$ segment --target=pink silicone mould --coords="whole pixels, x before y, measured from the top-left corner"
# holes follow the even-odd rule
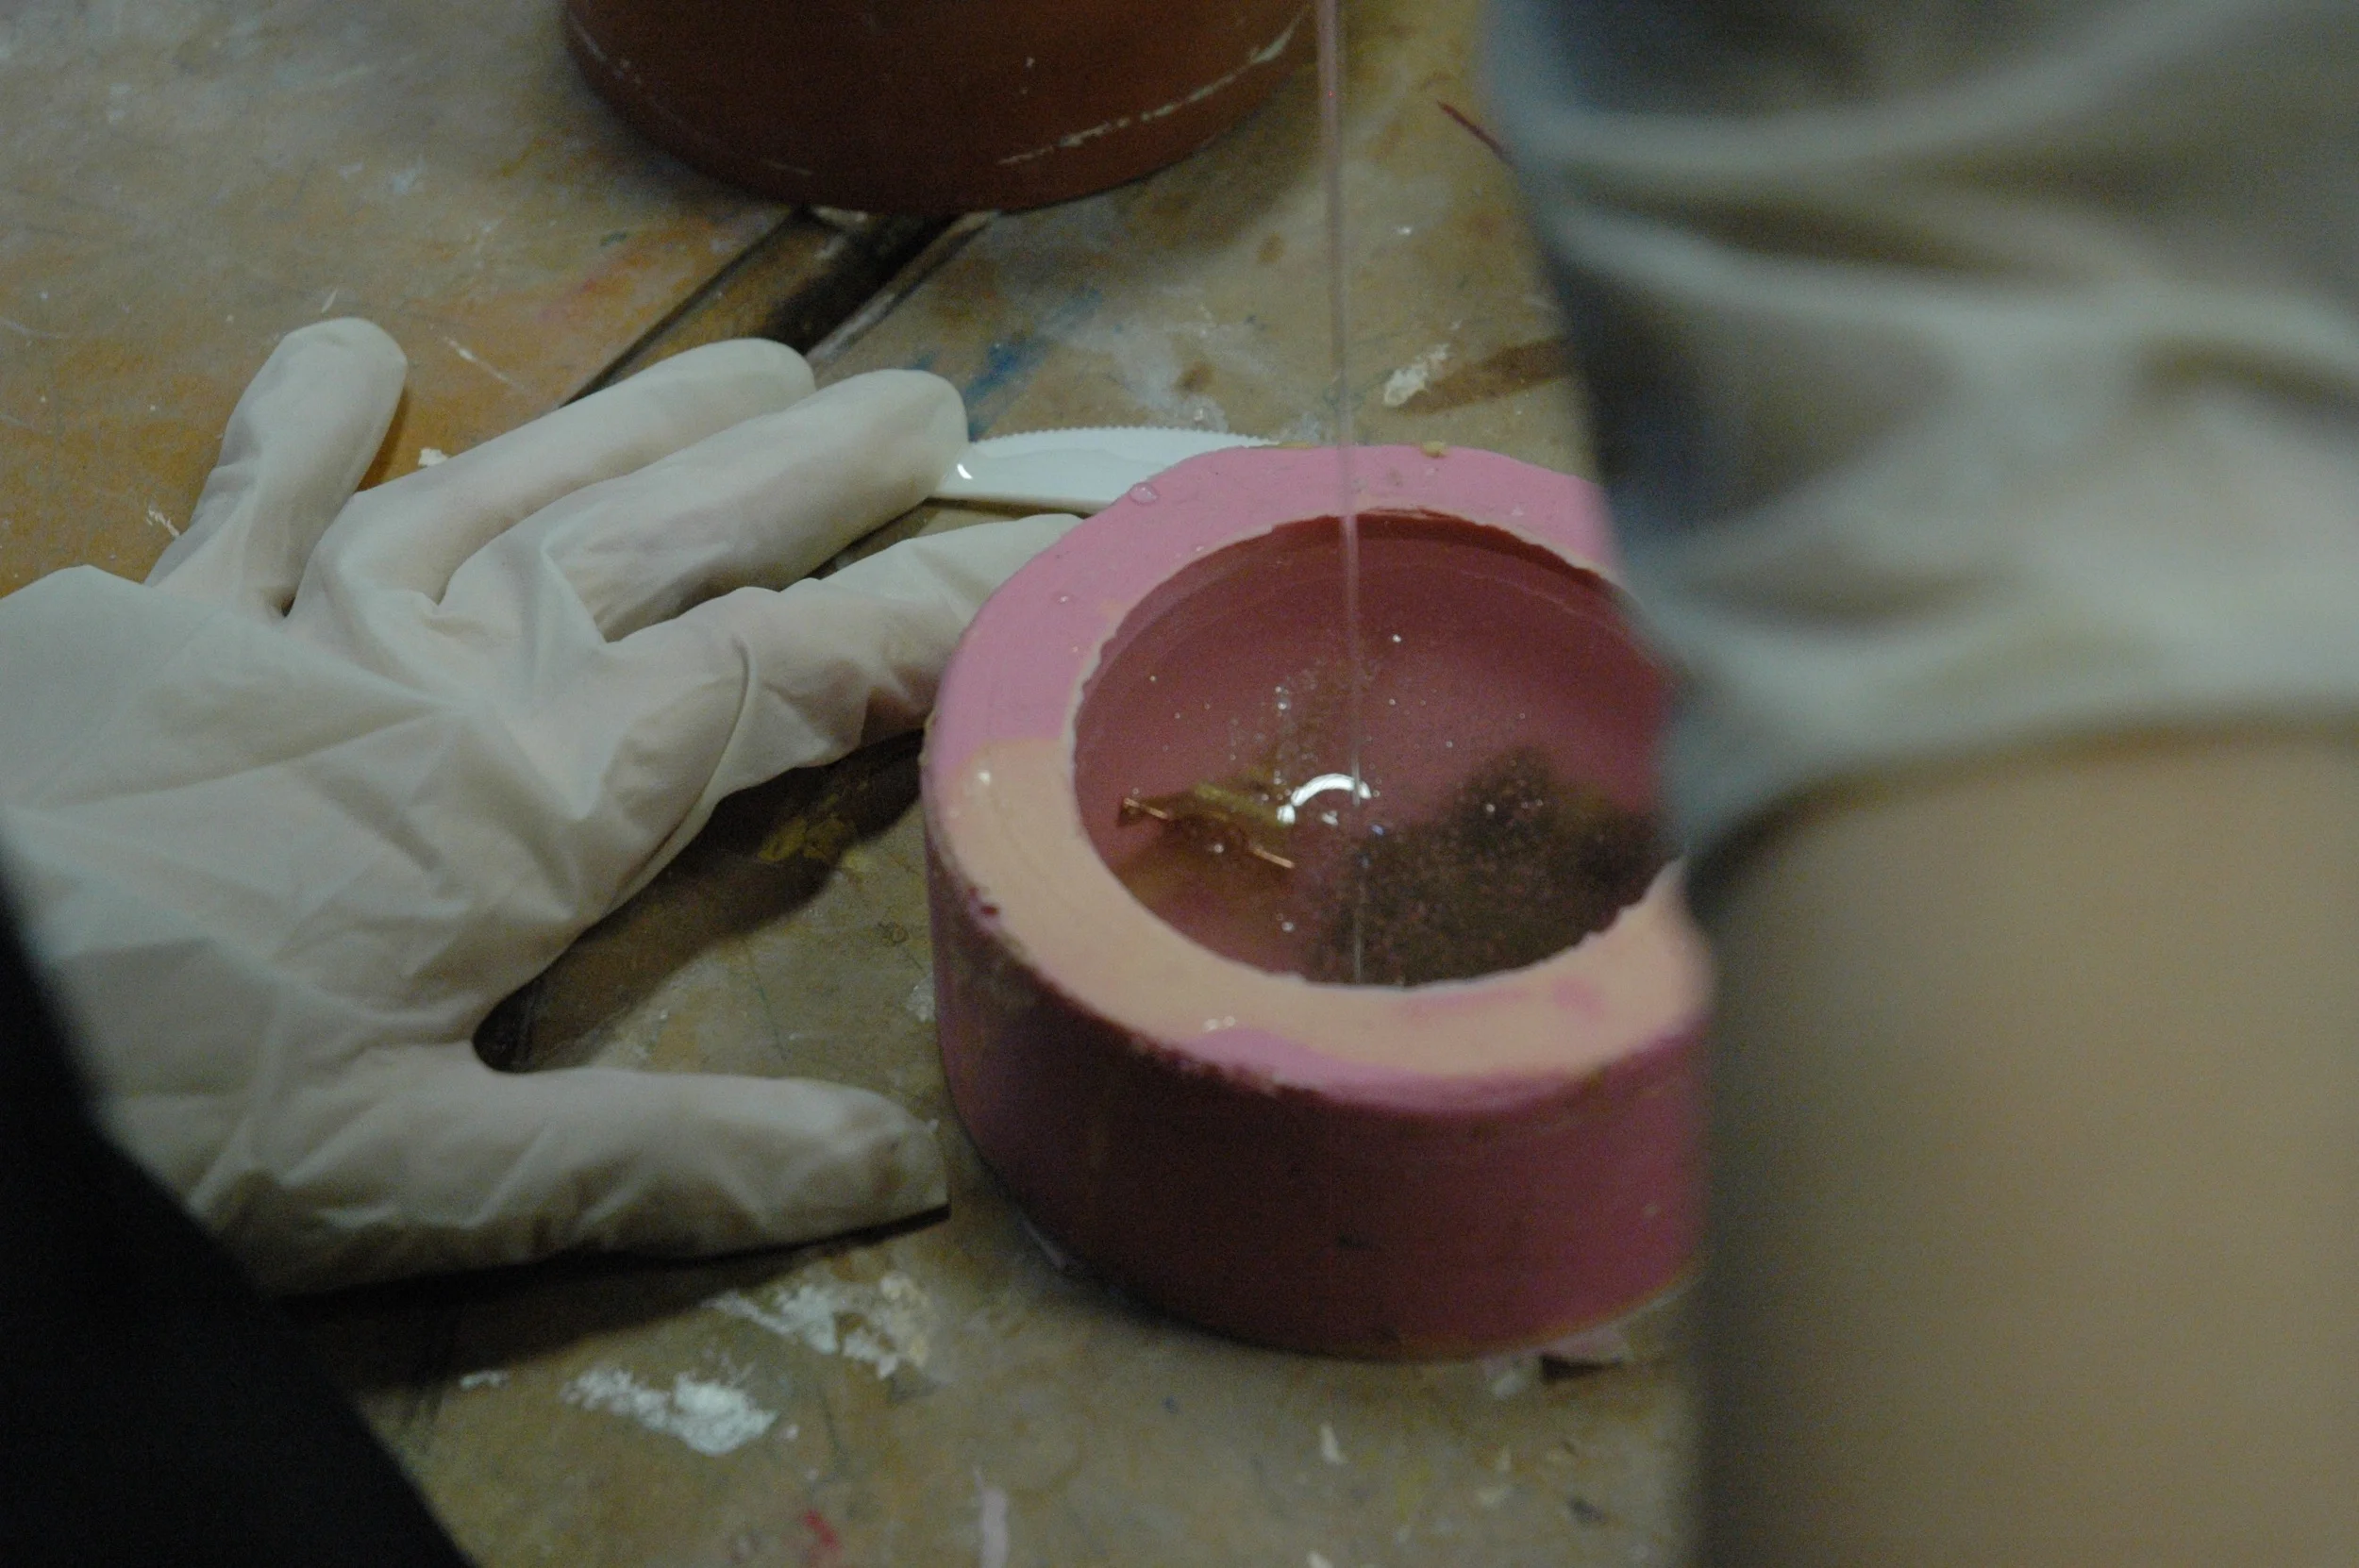
[[[1538,964],[1477,979],[1410,988],[1325,986],[1222,957],[1180,936],[1130,896],[1099,855],[1111,804],[1076,791],[1076,723],[1102,662],[1116,667],[1140,621],[1191,612],[1170,586],[1219,552],[1338,510],[1332,452],[1254,447],[1183,462],[1081,525],[1019,573],[984,606],[945,674],[924,763],[940,1039],[953,1102],[982,1156],[1043,1232],[1113,1283],[1195,1323],[1277,1346],[1380,1357],[1463,1355],[1543,1343],[1615,1320],[1681,1282],[1698,1237],[1699,1051],[1710,980],[1672,869],[1608,928]],[[1581,694],[1563,749],[1603,787],[1626,798],[1648,794],[1662,681],[1612,606],[1610,532],[1593,486],[1488,453],[1362,448],[1354,461],[1363,510],[1411,519],[1464,552],[1468,571],[1427,570],[1414,583],[1442,605],[1460,578],[1494,594],[1511,566],[1527,591],[1594,599],[1578,644],[1551,653],[1500,623],[1499,678],[1532,670]],[[1118,711],[1099,722],[1106,734],[1147,734]]]

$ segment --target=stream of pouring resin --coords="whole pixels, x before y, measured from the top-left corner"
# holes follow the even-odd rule
[[[1346,809],[1354,826],[1362,823],[1368,792],[1364,772],[1365,676],[1362,644],[1359,517],[1352,473],[1353,412],[1348,369],[1347,265],[1341,117],[1344,60],[1339,0],[1316,0],[1316,26],[1329,266],[1330,317],[1332,361],[1333,445],[1336,453],[1345,634],[1346,736],[1348,790]],[[1364,916],[1365,879],[1356,878],[1346,913],[1351,981],[1364,981]]]
[[[1469,977],[1534,962],[1599,929],[1640,892],[1664,859],[1652,822],[1564,768],[1535,738],[1564,730],[1563,692],[1533,691],[1522,704],[1488,703],[1494,636],[1525,650],[1549,645],[1556,628],[1529,595],[1445,604],[1450,592],[1429,576],[1406,605],[1391,592],[1371,637],[1369,572],[1355,477],[1342,115],[1345,63],[1339,0],[1315,0],[1342,620],[1323,650],[1312,637],[1263,711],[1235,713],[1226,771],[1179,790],[1132,792],[1122,800],[1121,823],[1158,829],[1148,848],[1124,856],[1114,870],[1137,898],[1199,943],[1258,966],[1333,983],[1410,985]],[[1309,592],[1337,582],[1331,569],[1301,585]],[[1437,763],[1454,775],[1445,782],[1427,776]]]

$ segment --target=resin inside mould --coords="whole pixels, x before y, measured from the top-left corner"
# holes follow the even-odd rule
[[[1147,595],[1109,640],[1077,713],[1075,775],[1079,809],[1097,853],[1137,898],[1198,944],[1263,969],[1339,983],[1423,984],[1525,966],[1578,942],[1640,895],[1669,856],[1656,827],[1652,746],[1665,702],[1665,679],[1630,633],[1613,589],[1599,577],[1497,528],[1431,514],[1368,512],[1360,517],[1364,732],[1358,799],[1350,782],[1340,530],[1333,517],[1306,520],[1206,556]]]

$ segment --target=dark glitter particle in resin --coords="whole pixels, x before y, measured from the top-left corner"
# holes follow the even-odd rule
[[[1334,983],[1353,980],[1353,904],[1359,904],[1360,983],[1406,986],[1478,976],[1533,964],[1602,929],[1640,896],[1669,858],[1653,817],[1620,807],[1593,786],[1564,781],[1537,750],[1519,748],[1486,764],[1463,784],[1436,818],[1362,837],[1349,859],[1330,918],[1310,957],[1309,977]]]

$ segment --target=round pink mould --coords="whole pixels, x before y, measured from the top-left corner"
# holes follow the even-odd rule
[[[1621,1318],[1682,1280],[1698,1231],[1700,1051],[1710,978],[1672,866],[1604,929],[1536,964],[1466,980],[1404,988],[1323,984],[1222,955],[1158,919],[1117,880],[1125,789],[1186,787],[1233,760],[1232,709],[1333,628],[1342,585],[1305,569],[1302,541],[1334,530],[1338,468],[1333,451],[1250,448],[1190,459],[1082,525],[1011,579],[979,612],[944,676],[924,764],[940,1037],[953,1102],[981,1154],[1043,1232],[1114,1284],[1200,1325],[1274,1346],[1375,1357],[1462,1356],[1544,1343]],[[1597,491],[1583,482],[1481,451],[1380,447],[1354,454],[1373,635],[1421,626],[1454,642],[1417,692],[1430,717],[1381,729],[1366,767],[1411,816],[1467,762],[1453,735],[1528,746],[1628,806],[1651,806],[1664,683],[1616,609],[1609,530]]]

